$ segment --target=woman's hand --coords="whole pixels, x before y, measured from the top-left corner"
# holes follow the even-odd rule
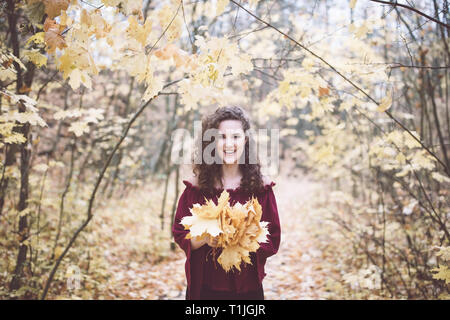
[[[204,239],[201,239],[197,237],[195,237],[190,239],[191,243],[192,249],[195,250],[201,247],[208,242]]]
[[[217,247],[218,245],[218,237],[212,237],[208,235],[207,241],[206,243],[211,247]]]
[[[192,249],[195,250],[201,247],[205,244],[207,244],[211,247],[217,247],[218,245],[218,237],[212,237],[209,235],[205,238],[207,239],[200,239],[196,237],[190,239],[191,241]]]

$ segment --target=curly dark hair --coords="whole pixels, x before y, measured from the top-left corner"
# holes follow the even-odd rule
[[[222,177],[222,172],[221,168],[222,164],[218,163],[206,164],[203,158],[204,150],[211,142],[207,141],[203,141],[203,134],[209,129],[218,129],[221,122],[225,120],[241,120],[242,127],[248,138],[245,143],[244,152],[242,153],[240,161],[238,161],[239,168],[242,175],[241,183],[239,187],[241,190],[250,194],[259,192],[264,186],[261,170],[261,166],[256,153],[255,143],[249,143],[254,141],[248,130],[250,129],[250,122],[249,118],[245,112],[240,106],[225,106],[217,108],[215,112],[202,118],[202,133],[198,138],[202,141],[197,141],[194,149],[193,158],[201,159],[201,163],[193,163],[193,172],[198,181],[198,186],[204,193],[211,194],[216,190],[216,181],[223,190]],[[253,164],[251,164],[249,160],[251,156]],[[245,161],[241,158],[245,156]],[[198,149],[201,144],[201,150]]]

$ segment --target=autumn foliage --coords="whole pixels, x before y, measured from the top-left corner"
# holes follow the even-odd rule
[[[218,199],[217,205],[211,200],[206,200],[205,205],[194,204],[190,210],[193,215],[184,217],[181,222],[190,231],[185,238],[189,239],[193,237],[201,239],[208,236],[214,237],[218,237],[218,247],[222,248],[221,253],[218,258],[219,263],[226,272],[230,271],[233,267],[240,271],[240,266],[241,262],[247,263],[251,264],[250,256],[250,252],[256,252],[259,247],[259,243],[267,241],[268,230],[267,228],[268,222],[261,221],[262,209],[257,199],[253,197],[243,205],[237,201],[232,207],[229,203],[229,194],[225,189]]]

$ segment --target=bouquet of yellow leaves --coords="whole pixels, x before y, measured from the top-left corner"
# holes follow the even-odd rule
[[[229,194],[225,189],[219,197],[217,206],[212,200],[206,200],[205,205],[194,204],[190,211],[193,215],[182,218],[181,223],[185,228],[190,230],[186,237],[188,239],[195,237],[201,239],[208,236],[214,237],[218,237],[218,247],[222,247],[222,251],[218,259],[219,263],[225,271],[229,271],[234,267],[241,271],[240,266],[242,261],[251,264],[249,254],[258,250],[260,242],[267,242],[267,236],[269,233],[267,228],[268,222],[260,221],[262,214],[262,209],[257,199],[253,197],[243,205],[237,201],[232,207],[229,203]]]

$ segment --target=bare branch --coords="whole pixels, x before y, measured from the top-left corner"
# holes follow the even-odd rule
[[[434,18],[410,6],[404,5],[406,4],[402,4],[395,2],[391,2],[379,0],[371,0],[369,1],[385,4],[390,5],[394,7],[402,7],[412,11],[434,22],[447,28],[450,28],[450,25],[449,25]]]

